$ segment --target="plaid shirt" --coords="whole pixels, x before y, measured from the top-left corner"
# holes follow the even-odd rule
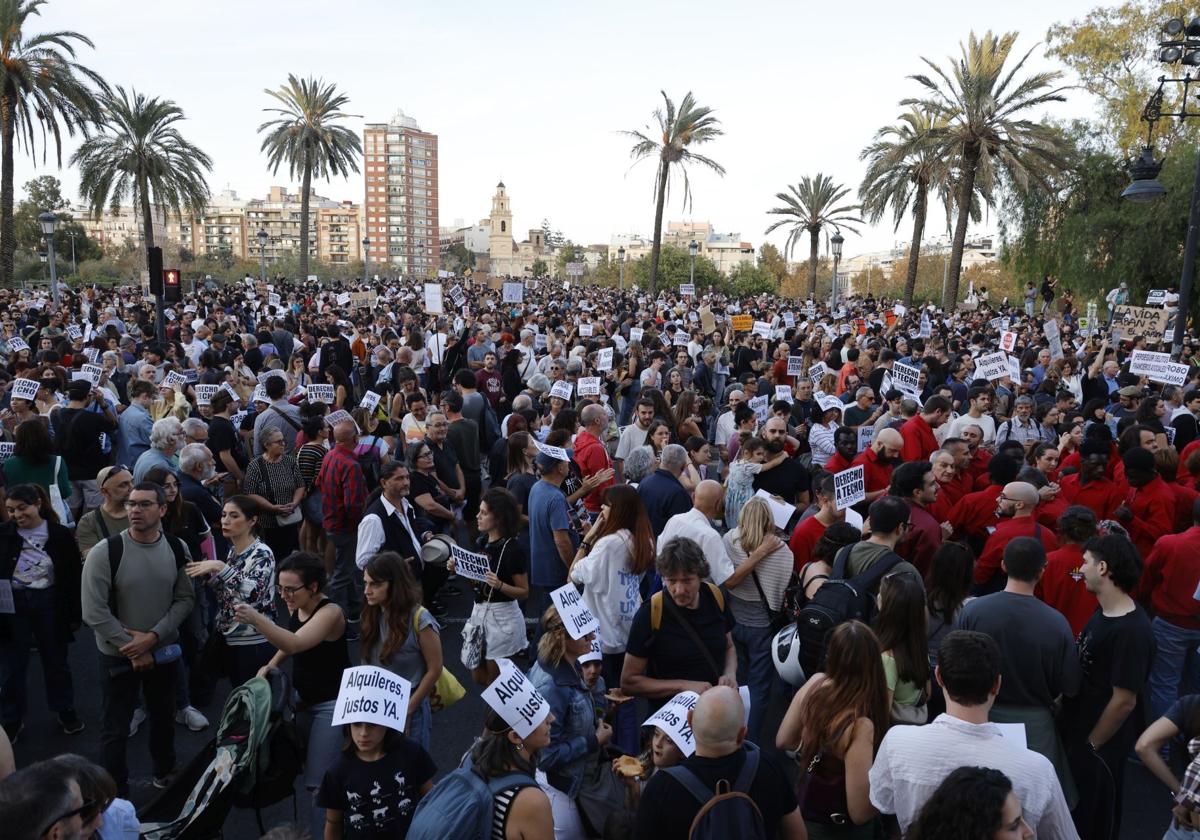
[[[336,445],[325,457],[313,486],[322,494],[323,527],[326,532],[340,533],[353,532],[362,518],[366,503],[367,491],[365,476],[352,451]]]
[[[1200,810],[1200,738],[1192,738],[1187,749],[1194,758],[1185,771],[1180,790],[1176,795],[1175,802],[1193,811]]]

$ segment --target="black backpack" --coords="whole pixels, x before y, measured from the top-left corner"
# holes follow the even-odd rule
[[[869,591],[895,566],[904,559],[890,551],[865,571],[850,579],[845,579],[850,551],[856,544],[841,548],[836,556],[830,577],[799,612],[796,618],[797,634],[800,641],[800,663],[805,674],[811,676],[823,669],[829,634],[840,624],[855,619],[866,621],[870,616],[872,605]]]
[[[113,616],[118,618],[116,606],[116,579],[118,570],[122,560],[124,543],[123,532],[106,538],[110,571],[110,580],[109,603],[110,612]],[[188,555],[183,542],[178,538],[168,533],[164,530],[162,534],[173,553],[177,571],[182,568],[188,561]],[[96,515],[101,524],[101,528],[106,530],[101,514],[97,511]]]

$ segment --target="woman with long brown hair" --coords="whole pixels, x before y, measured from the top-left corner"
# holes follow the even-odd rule
[[[430,744],[432,719],[429,699],[443,668],[443,653],[439,634],[440,627],[430,612],[422,607],[422,591],[405,560],[396,552],[381,552],[370,559],[364,570],[364,605],[361,615],[360,655],[362,663],[382,667],[410,681],[411,689],[405,733],[428,751]]]
[[[882,665],[880,644],[869,627],[854,619],[840,625],[830,634],[824,670],[812,676],[796,694],[778,730],[776,744],[780,749],[795,750],[797,762],[807,774],[798,797],[810,840],[829,838],[868,840],[874,836],[876,809],[870,802],[868,774],[875,754],[889,724],[886,681]]]
[[[894,572],[884,576],[879,589],[879,610],[874,627],[882,649],[882,660],[887,680],[888,698],[892,711],[893,722],[924,724],[928,715],[926,705],[929,694],[929,664],[927,648],[925,592],[920,578],[913,572]]]

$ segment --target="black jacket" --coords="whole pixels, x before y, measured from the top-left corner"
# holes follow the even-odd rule
[[[52,561],[55,581],[54,586],[56,609],[56,627],[62,638],[69,640],[82,622],[81,595],[81,577],[82,561],[78,546],[70,529],[51,521],[48,525],[48,538],[46,550]],[[24,543],[13,522],[0,523],[0,579],[11,580]],[[11,640],[11,616],[0,613],[0,643]]]

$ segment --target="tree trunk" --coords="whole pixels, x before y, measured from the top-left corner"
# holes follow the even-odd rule
[[[148,185],[144,175],[137,177],[137,191],[142,219],[144,239],[146,250],[154,246],[153,223],[152,209],[148,194]]]
[[[14,170],[15,104],[11,96],[6,95],[0,102],[0,133],[3,143],[2,160],[0,160],[0,286],[11,288],[13,284],[14,268],[14,257],[16,248],[14,214]]]
[[[915,289],[923,230],[926,221],[928,184],[920,183],[917,188],[914,200],[913,209],[914,222],[903,300],[904,307],[911,307]]]
[[[305,148],[304,154],[301,205],[300,234],[300,251],[299,264],[301,281],[306,280],[309,273],[309,229],[310,193],[312,174],[307,148]]]
[[[976,173],[981,151],[977,144],[965,148],[962,160],[962,178],[958,198],[958,212],[952,244],[952,249],[948,273],[947,290],[942,309],[949,315],[956,307],[963,253],[968,224],[970,219],[971,201]]]
[[[656,294],[659,262],[661,247],[662,220],[665,206],[665,194],[669,171],[669,163],[661,159],[658,176],[655,220],[652,244],[649,291],[652,296]]]
[[[817,274],[817,267],[819,256],[819,238],[820,234],[819,229],[809,228],[810,240],[809,278],[808,289],[808,299],[816,301]]]

